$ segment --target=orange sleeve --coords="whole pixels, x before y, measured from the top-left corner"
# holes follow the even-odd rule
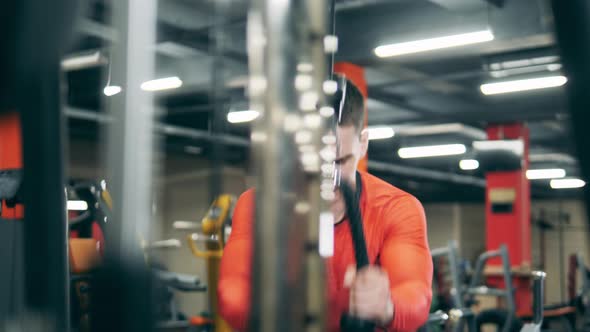
[[[241,195],[235,207],[232,222],[232,231],[224,250],[221,262],[218,289],[218,309],[221,315],[234,329],[241,330],[246,330],[248,322],[250,299],[251,265],[252,255],[253,227],[252,223],[255,205],[254,200],[254,190],[250,189]]]
[[[389,220],[384,220],[392,224],[387,225],[384,244],[381,253],[380,262],[383,269],[388,273],[391,285],[391,294],[394,305],[394,318],[388,328],[394,331],[415,331],[426,322],[429,312],[432,296],[431,286],[433,269],[431,257],[427,239],[425,214],[420,202],[412,196],[406,196],[394,202],[386,212],[385,216],[395,216]]]

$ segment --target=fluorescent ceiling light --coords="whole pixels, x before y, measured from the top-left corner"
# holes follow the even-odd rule
[[[302,72],[312,72],[313,70],[313,65],[312,63],[302,62],[297,65],[297,71]]]
[[[250,122],[256,119],[261,114],[257,111],[253,110],[246,110],[242,111],[232,111],[227,114],[227,118],[228,122],[233,123],[241,123]]]
[[[389,127],[369,127],[367,128],[368,132],[368,136],[369,140],[373,140],[386,139],[393,137],[395,134],[393,128]]]
[[[491,63],[486,66],[492,77],[498,78],[522,74],[545,71],[555,71],[560,70],[563,66],[559,63],[560,59],[559,56],[554,55],[545,56],[522,59],[516,59]]]
[[[191,230],[200,229],[202,228],[200,223],[191,221],[174,221],[173,224],[173,228],[179,230]]]
[[[99,51],[95,51],[95,52],[83,54],[72,56],[66,58],[61,61],[61,65],[62,69],[67,71],[86,68],[100,65],[103,60]]]
[[[465,160],[461,160],[459,165],[462,170],[474,170],[479,168],[479,163],[477,160],[471,159],[463,159]]]
[[[158,79],[147,81],[141,84],[141,89],[145,91],[157,91],[164,90],[173,89],[181,87],[183,82],[178,77],[174,76],[175,77],[170,77]]]
[[[492,32],[488,30],[468,33],[442,37],[393,44],[383,45],[375,48],[374,52],[379,57],[390,57],[403,55],[434,50],[461,46],[492,41],[495,38]]]
[[[561,64],[550,64],[548,65],[539,65],[509,69],[498,70],[494,71],[490,71],[490,75],[495,78],[501,78],[505,77],[510,76],[525,74],[542,72],[547,71],[556,71],[562,68]]]
[[[176,239],[170,239],[166,240],[156,241],[146,246],[153,249],[178,248],[180,248],[182,245],[180,240]]]
[[[243,76],[237,76],[230,79],[226,82],[225,86],[229,88],[242,88],[247,87],[249,78],[245,75],[241,75]]]
[[[103,89],[103,93],[107,96],[112,96],[117,94],[121,92],[122,90],[123,89],[119,86],[114,85],[111,85],[107,86]]]
[[[155,48],[158,53],[168,56],[176,58],[185,58],[201,54],[195,49],[175,42],[167,41],[156,44]]]
[[[499,62],[490,63],[489,67],[491,70],[495,70],[510,69],[527,67],[531,66],[551,64],[558,62],[561,58],[559,56],[552,55],[548,56],[538,57],[532,58],[511,60]]]
[[[546,179],[553,179],[562,178],[566,176],[566,172],[564,169],[560,169],[556,168],[557,169],[545,169],[527,170],[526,175],[529,180]]]
[[[529,162],[555,162],[559,163],[560,162],[572,164],[578,162],[575,158],[570,155],[563,153],[537,153],[529,155]]]
[[[88,205],[86,201],[80,200],[68,200],[67,203],[67,210],[74,211],[85,211],[88,209]]]
[[[486,141],[474,141],[473,144],[474,149],[481,151],[489,151],[500,150],[511,151],[517,155],[522,156],[524,152],[524,144],[522,140],[488,140]]]
[[[491,95],[517,92],[556,87],[562,86],[567,83],[567,78],[564,76],[549,76],[545,77],[517,80],[483,84],[479,87],[484,95]]]
[[[477,139],[486,139],[487,135],[485,131],[458,123],[446,123],[448,124],[424,125],[411,125],[395,127],[394,129],[396,133],[402,136],[422,136],[443,134],[454,133],[467,135],[475,137]]]
[[[574,178],[569,178],[571,179],[557,179],[551,180],[550,185],[552,189],[567,189],[580,188],[584,187],[586,183],[583,180]]]
[[[466,150],[465,145],[461,144],[448,144],[446,145],[438,145],[428,146],[414,147],[402,148],[398,150],[398,155],[403,159],[417,158],[430,157],[445,156],[465,154]]]

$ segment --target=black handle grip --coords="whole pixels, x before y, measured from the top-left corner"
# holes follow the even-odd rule
[[[350,226],[357,267],[357,271],[369,265],[369,260],[362,223],[362,219],[358,200],[351,186],[343,180],[340,186],[340,190],[343,196],[346,207],[346,211]]]
[[[375,322],[371,321],[363,320],[349,315],[345,313],[341,318],[340,325],[342,332],[374,332],[376,328]]]
[[[369,265],[369,259],[365,240],[359,203],[359,199],[349,184],[344,181],[341,182],[340,189],[345,202],[347,215],[350,225],[357,266],[357,271]],[[361,319],[345,314],[341,318],[340,325],[342,332],[374,332],[376,327],[375,322]]]

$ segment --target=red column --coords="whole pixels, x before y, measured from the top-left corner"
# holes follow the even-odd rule
[[[20,119],[17,113],[9,113],[7,114],[0,114],[0,171],[9,170],[22,169],[22,150],[20,126]],[[18,205],[13,208],[7,208],[5,200],[0,202],[2,205],[2,210],[0,217],[8,219],[23,219],[24,213],[22,205]]]
[[[365,128],[368,124],[368,114],[366,106],[366,101],[368,97],[368,90],[367,83],[365,77],[364,68],[354,64],[346,62],[339,62],[334,64],[334,72],[336,73],[345,75],[348,79],[356,85],[365,99]],[[368,155],[365,155],[365,157],[359,161],[358,169],[361,171],[368,171]]]
[[[486,250],[497,250],[501,244],[506,244],[509,252],[511,267],[515,271],[513,281],[516,292],[515,297],[516,302],[517,314],[525,315],[531,312],[532,300],[529,275],[531,267],[531,239],[530,216],[530,183],[526,176],[529,163],[528,159],[529,151],[529,129],[523,124],[490,125],[487,129],[488,140],[511,140],[518,139],[524,142],[524,152],[521,169],[508,171],[495,171],[486,173],[487,186],[486,191]],[[500,265],[500,259],[490,261],[489,267],[488,281],[499,286],[501,285],[498,273]],[[498,204],[498,200],[511,208],[494,211],[493,206]]]

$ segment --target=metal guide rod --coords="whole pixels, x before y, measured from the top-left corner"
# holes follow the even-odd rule
[[[254,167],[257,176],[254,251],[253,259],[252,302],[248,331],[323,331],[324,289],[321,284],[324,278],[321,260],[317,252],[319,212],[326,205],[319,206],[321,164],[319,151],[323,128],[317,108],[325,103],[321,88],[325,75],[325,55],[321,54],[324,24],[314,11],[325,12],[324,1],[283,1],[257,0],[252,3],[248,21],[248,47],[250,74],[248,90],[252,109],[260,111],[260,117],[255,123],[251,136]],[[314,23],[315,30],[310,29],[311,15],[317,19]]]
[[[15,291],[11,301],[5,301],[8,305],[0,314],[9,313],[8,317],[0,317],[0,331],[66,331],[70,330],[67,224],[65,212],[64,169],[64,155],[65,127],[61,113],[61,97],[59,63],[63,50],[68,47],[77,6],[76,1],[64,0],[49,2],[25,1],[3,1],[2,12],[8,14],[2,21],[2,31],[8,31],[7,45],[2,57],[2,75],[7,78],[0,102],[10,101],[2,106],[20,113],[20,125],[18,130],[22,139],[22,201],[24,205],[24,220],[18,228],[13,228],[14,252],[23,253],[15,256],[14,266],[2,267],[2,274],[13,280],[8,286],[11,291]],[[17,157],[3,150],[4,158]]]
[[[112,96],[109,111],[113,120],[110,124],[110,131],[108,137],[109,186],[113,195],[113,210],[115,223],[108,223],[109,245],[105,249],[108,256],[123,260],[139,261],[143,258],[139,245],[139,236],[149,239],[148,232],[149,224],[152,218],[151,208],[152,200],[152,176],[153,123],[154,111],[152,94],[146,91],[142,91],[140,87],[143,82],[154,79],[154,51],[157,4],[154,0],[122,0],[113,2],[113,24],[119,33],[118,43],[113,43],[111,64],[112,68],[112,80],[123,87],[122,93]]]
[[[109,218],[105,228],[106,245],[104,265],[93,275],[93,295],[91,329],[95,331],[151,331],[154,325],[151,303],[151,291],[150,276],[141,246],[141,239],[150,239],[149,229],[152,218],[153,140],[153,124],[154,110],[152,94],[141,89],[142,83],[154,79],[154,52],[157,4],[157,0],[121,0],[113,2],[113,25],[120,35],[116,43],[112,43],[111,60],[112,72],[111,83],[122,86],[122,92],[110,98],[109,114],[112,120],[108,129],[107,144],[108,177],[107,184],[112,195],[113,218]]]
[[[296,98],[293,90],[289,83],[293,81],[296,49],[292,43],[292,31],[288,28],[292,13],[292,1],[273,2],[263,0],[253,1],[253,9],[249,12],[248,27],[248,44],[250,71],[249,93],[252,104],[251,108],[261,112],[259,119],[255,123],[251,135],[253,143],[254,166],[257,177],[252,287],[252,304],[248,330],[264,332],[279,331],[282,323],[288,331],[290,327],[301,330],[301,317],[297,317],[290,312],[296,302],[287,300],[287,292],[289,288],[294,289],[297,281],[287,277],[287,261],[287,251],[297,249],[289,245],[288,232],[289,225],[294,223],[294,199],[296,194],[291,180],[296,177],[301,178],[293,158],[297,154],[291,136],[284,130],[282,125],[287,114],[295,116]],[[290,262],[295,270],[302,264],[300,260]],[[300,238],[300,230],[290,239]],[[291,255],[294,259],[299,256]]]
[[[229,0],[217,0],[214,5],[213,24],[213,28],[210,34],[213,41],[214,41],[211,53],[213,57],[213,62],[211,68],[211,87],[210,95],[214,104],[213,112],[211,113],[210,128],[211,133],[216,134],[223,132],[226,121],[226,116],[225,103],[223,100],[225,95],[224,86],[225,63],[223,53],[225,48],[226,38],[225,27],[227,18],[223,17],[229,5]],[[211,140],[211,151],[210,166],[211,174],[209,178],[209,201],[214,201],[221,192],[222,188],[222,173],[224,161],[223,159],[225,147],[223,143],[217,140]],[[218,310],[210,305],[211,312]]]
[[[308,183],[308,201],[311,207],[308,217],[309,228],[307,241],[311,248],[316,248],[319,250],[308,250],[307,255],[307,310],[310,318],[306,331],[322,332],[327,330],[327,296],[325,284],[325,263],[322,256],[330,255],[333,250],[333,241],[329,241],[333,236],[333,217],[329,209],[329,203],[333,198],[333,191],[331,185],[333,185],[333,159],[321,153],[328,145],[324,143],[325,138],[333,136],[332,120],[329,114],[325,117],[318,114],[318,109],[328,105],[323,89],[323,83],[328,76],[328,70],[323,38],[327,34],[328,14],[327,0],[306,0],[304,16],[308,18],[305,27],[307,28],[305,42],[300,49],[301,59],[298,65],[298,76],[300,80],[309,76],[312,83],[308,90],[300,86],[301,98],[310,93],[318,97],[316,109],[305,110],[304,119],[319,119],[317,127],[310,128],[313,134],[313,141],[312,146],[316,149],[312,152],[320,155],[320,169],[313,169],[313,165],[307,170],[310,181]],[[306,64],[311,64],[311,70],[304,68]]]

